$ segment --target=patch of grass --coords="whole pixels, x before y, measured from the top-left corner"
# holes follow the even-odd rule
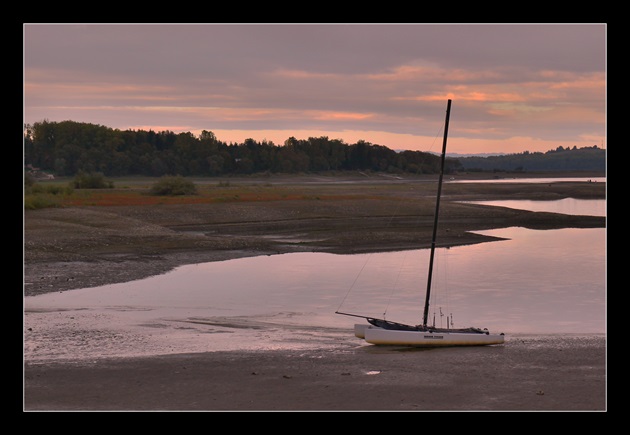
[[[387,199],[379,189],[365,189],[347,192],[337,187],[280,185],[267,183],[250,184],[236,183],[228,181],[215,183],[201,182],[195,184],[195,195],[168,195],[157,195],[152,192],[152,186],[160,183],[162,179],[150,178],[116,180],[116,188],[80,189],[72,189],[69,181],[44,182],[34,190],[32,186],[27,193],[38,192],[42,197],[37,198],[30,196],[27,202],[25,194],[25,208],[31,209],[48,207],[109,206],[136,206],[221,203],[238,202],[302,201],[306,200],[337,201],[360,199]]]
[[[72,186],[68,185],[50,184],[43,185],[36,182],[30,189],[29,193],[37,195],[37,194],[60,195],[68,195],[72,194],[74,190]]]
[[[73,186],[56,184],[42,184],[35,182],[31,183],[25,183],[24,194],[24,209],[31,210],[56,207],[61,207],[65,199],[73,194]]]
[[[197,189],[195,185],[192,181],[188,180],[181,176],[162,176],[157,182],[152,185],[150,190],[151,194],[161,196],[193,195],[197,193]]]
[[[24,197],[24,209],[29,210],[33,210],[46,208],[61,207],[62,200],[58,196],[54,195],[38,193],[39,194],[26,194]]]
[[[86,173],[80,171],[74,178],[72,182],[70,183],[72,187],[79,189],[92,189],[109,188],[113,188],[114,186],[112,181],[106,180],[103,174],[98,172],[96,173]]]

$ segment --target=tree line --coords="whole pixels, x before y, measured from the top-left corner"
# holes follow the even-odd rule
[[[347,144],[339,139],[330,139],[325,136],[299,140],[289,137],[281,147],[267,140],[260,142],[248,138],[242,143],[228,143],[218,140],[213,132],[204,130],[198,137],[189,132],[175,133],[170,131],[120,130],[94,124],[69,121],[55,122],[43,121],[25,125],[24,140],[24,163],[59,176],[73,176],[80,172],[92,173],[97,172],[110,176],[142,175],[149,176],[177,175],[188,176],[214,176],[234,174],[247,174],[264,172],[287,173],[355,170],[396,172],[439,173],[440,156],[418,151],[406,151],[399,153],[386,147],[361,140],[353,144]],[[447,171],[454,171],[459,165],[455,159],[447,163]]]
[[[24,125],[24,164],[58,176],[74,176],[79,173],[101,173],[107,176],[119,176],[138,175],[158,177],[169,175],[194,176],[218,176],[267,172],[274,173],[295,173],[350,170],[398,173],[431,174],[439,173],[440,157],[432,153],[417,151],[395,151],[387,147],[360,140],[352,144],[322,136],[299,140],[291,136],[281,146],[265,140],[246,139],[243,143],[228,143],[218,140],[212,131],[203,130],[198,137],[189,132],[175,133],[170,131],[120,130],[100,125],[70,121],[53,122],[43,121]],[[517,163],[518,157],[509,157],[509,163],[498,165],[499,160],[493,158],[491,167],[482,167],[482,161],[471,158],[446,158],[445,173],[452,173],[467,169],[492,170],[506,165],[512,171],[520,165],[523,170],[539,170],[528,166],[538,161],[537,153],[528,156],[527,166]],[[569,165],[565,162],[566,170],[577,170]],[[584,170],[594,170],[585,166]],[[572,156],[576,151],[570,150]]]
[[[506,171],[511,172],[530,171],[551,172],[574,171],[585,171],[606,172],[606,150],[595,145],[590,147],[572,148],[559,146],[554,150],[550,150],[546,152],[526,152],[515,154],[482,157],[474,156],[460,158],[461,167],[468,172],[479,171]]]

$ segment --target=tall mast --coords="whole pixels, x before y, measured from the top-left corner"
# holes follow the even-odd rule
[[[434,218],[433,234],[432,239],[430,257],[426,295],[423,319],[423,326],[427,327],[432,276],[434,257],[436,242],[438,221],[439,209],[445,162],[446,147],[449,123],[451,104],[451,99],[448,99],[446,113],[441,160],[440,172],[438,184],[438,188],[435,213]]]

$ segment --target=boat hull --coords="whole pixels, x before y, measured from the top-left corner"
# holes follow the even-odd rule
[[[354,333],[356,337],[361,339],[365,339],[365,330],[372,326],[368,325],[370,324],[355,324],[354,327]]]
[[[426,297],[425,300],[423,326],[414,326],[375,318],[365,317],[369,324],[369,325],[354,324],[354,335],[370,344],[383,345],[429,347],[466,346],[479,346],[504,344],[504,334],[490,334],[486,329],[470,328],[458,329],[427,327],[432,274],[438,224],[438,218],[446,155],[446,150],[451,104],[451,99],[448,99],[441,157],[441,163],[434,219]],[[359,315],[337,312],[341,314],[352,315],[356,317],[364,317]]]
[[[355,335],[371,344],[378,345],[390,345],[424,347],[474,346],[495,345],[504,343],[504,334],[445,332],[409,331],[385,329],[372,326],[368,326],[364,328],[358,328],[362,325],[355,325]],[[359,337],[360,333],[363,337]]]

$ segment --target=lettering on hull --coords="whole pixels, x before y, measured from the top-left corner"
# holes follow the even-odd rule
[[[502,344],[504,341],[502,336],[495,336],[476,334],[457,334],[427,335],[423,334],[415,337],[413,332],[405,331],[386,331],[368,328],[365,332],[367,336],[364,339],[370,344],[414,346],[436,347],[455,346],[472,346]]]

